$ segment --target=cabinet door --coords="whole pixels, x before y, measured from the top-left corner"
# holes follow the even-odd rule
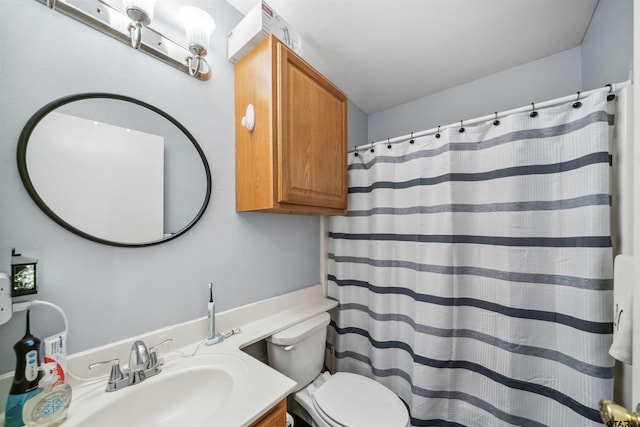
[[[320,74],[286,47],[277,43],[277,89],[278,93],[277,152],[280,167],[278,171],[278,202],[342,209],[346,209],[347,201],[347,101],[345,95]]]
[[[270,410],[264,415],[256,421],[249,426],[251,427],[286,427],[286,400],[283,400]]]
[[[264,41],[234,66],[235,106],[236,193],[236,207],[237,211],[266,210],[273,208],[277,193],[276,182],[277,178],[275,166],[275,140],[273,136],[275,128],[275,105],[274,80],[276,78],[275,57],[270,38]],[[251,131],[241,126],[241,119],[244,115],[249,104],[253,105],[255,110],[255,128]]]

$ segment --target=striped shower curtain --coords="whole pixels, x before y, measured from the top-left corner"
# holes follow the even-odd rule
[[[453,128],[392,146],[378,145],[375,150],[349,154],[349,213],[329,220],[328,295],[341,303],[333,313],[327,342],[335,346],[336,370],[360,373],[376,379],[399,395],[409,408],[412,425],[491,426],[602,426],[597,409],[599,400],[613,395],[613,361],[607,354],[612,335],[612,251],[610,233],[610,136],[613,126],[613,102],[607,102],[605,89],[586,97],[578,109],[570,103],[541,110],[533,119],[528,112],[501,118],[499,126],[489,122],[460,131]]]

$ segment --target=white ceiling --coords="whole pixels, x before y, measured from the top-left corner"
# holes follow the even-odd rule
[[[366,113],[373,113],[580,45],[598,0],[267,0],[268,4],[302,35],[303,57],[344,91],[349,99]],[[259,0],[226,0],[245,15]]]

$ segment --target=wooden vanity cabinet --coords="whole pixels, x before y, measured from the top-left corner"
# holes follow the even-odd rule
[[[286,400],[282,400],[261,417],[250,425],[249,427],[286,427]]]
[[[270,36],[235,65],[236,210],[315,215],[343,214],[347,210],[347,98],[341,91],[274,36]],[[251,132],[240,124],[249,104],[253,105],[255,112],[255,127]]]

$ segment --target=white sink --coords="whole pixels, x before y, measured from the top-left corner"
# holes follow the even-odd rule
[[[229,407],[236,407],[241,400],[249,380],[249,370],[245,362],[238,357],[230,354],[202,353],[190,358],[183,358],[169,361],[164,364],[162,372],[138,384],[112,392],[105,392],[106,380],[102,383],[75,388],[68,418],[64,425],[68,427],[73,426],[109,427],[116,426],[139,427],[164,427],[209,425],[223,412]]]

